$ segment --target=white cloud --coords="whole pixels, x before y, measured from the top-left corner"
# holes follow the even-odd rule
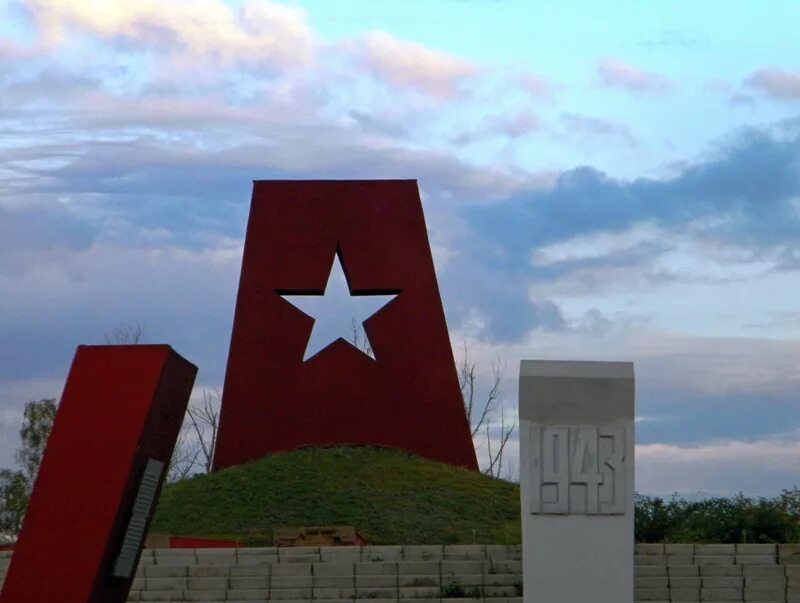
[[[178,0],[138,0],[134,2],[106,2],[102,0],[26,0],[25,4],[35,21],[46,45],[59,45],[72,32],[88,33],[101,38],[133,41],[143,48],[158,49],[186,57],[222,63],[269,64],[288,66],[307,64],[312,59],[313,37],[304,11],[297,7],[264,0],[252,0],[235,10],[220,0],[196,0],[189,2]]]
[[[182,248],[174,245],[162,247],[96,243],[84,249],[74,250],[62,249],[37,256],[24,273],[0,274],[0,288],[4,293],[0,302],[0,339],[7,343],[0,348],[0,385],[5,379],[34,378],[62,373],[78,344],[103,343],[103,333],[116,325],[134,323],[144,326],[144,341],[148,343],[169,343],[199,366],[204,380],[221,381],[229,337],[241,256],[241,241],[222,241],[217,245],[199,249]]]
[[[563,262],[597,259],[618,253],[628,251],[643,243],[661,239],[665,234],[664,230],[651,223],[641,223],[633,226],[627,230],[619,232],[600,232],[576,236],[566,240],[537,248],[532,255],[532,263],[536,266],[547,266]]]
[[[596,68],[597,75],[604,86],[623,89],[635,94],[644,93],[660,93],[669,90],[671,85],[668,79],[658,73],[647,71],[621,60],[608,58],[600,61]]]
[[[493,115],[485,118],[479,126],[471,130],[465,131],[453,138],[453,143],[460,145],[482,141],[486,139],[500,136],[509,139],[521,139],[535,134],[541,128],[537,115],[527,110],[514,113]]]
[[[572,319],[568,330],[556,332],[537,330],[529,334],[525,340],[514,344],[493,344],[481,338],[482,325],[480,316],[475,314],[450,336],[457,357],[465,341],[478,370],[479,379],[482,384],[490,383],[492,363],[500,356],[507,366],[503,389],[507,400],[516,400],[519,364],[522,359],[634,361],[639,394],[638,405],[640,415],[659,418],[658,429],[666,431],[675,426],[669,422],[675,410],[668,401],[694,401],[701,405],[706,400],[717,402],[745,398],[752,404],[765,403],[792,407],[800,390],[800,340],[775,340],[752,338],[717,338],[680,335],[651,328],[646,322],[612,313],[611,324],[601,330],[583,328]],[[735,418],[737,410],[732,407],[729,419]],[[737,433],[746,432],[748,426],[742,425]],[[656,423],[645,419],[644,423]]]
[[[800,70],[785,70],[774,68],[765,68],[755,71],[745,82],[745,84],[762,92],[773,99],[785,101],[800,101]]]
[[[771,438],[755,441],[730,441],[714,442],[691,447],[662,444],[636,445],[636,488],[640,493],[667,496],[674,492],[729,496],[741,491],[750,496],[758,495],[775,496],[782,489],[789,489],[800,485],[800,446],[796,433],[794,438]]]
[[[794,308],[792,299],[784,293],[796,286],[797,266],[792,259],[792,244],[776,244],[770,249],[756,250],[744,243],[720,241],[708,235],[717,225],[698,220],[677,228],[665,228],[650,222],[635,223],[625,230],[617,232],[608,231],[579,235],[535,249],[531,255],[531,265],[547,276],[533,279],[530,289],[533,294],[550,298],[561,306],[566,316],[576,319],[594,308],[609,317],[619,312],[648,319],[651,328],[664,332],[691,333],[700,337],[787,338],[800,332],[789,318]],[[725,221],[724,214],[714,220]]]
[[[532,254],[531,262],[535,266],[550,266],[566,262],[580,262],[605,259],[613,261],[615,257],[629,255],[638,260],[633,266],[633,271],[640,270],[649,272],[648,281],[665,280],[724,282],[756,278],[767,273],[777,267],[786,249],[781,245],[769,252],[755,253],[751,248],[729,243],[724,243],[704,235],[704,232],[718,226],[728,218],[723,213],[713,217],[713,224],[706,220],[692,221],[678,229],[661,227],[652,222],[636,222],[624,231],[602,231],[578,235],[562,241],[537,248]],[[619,279],[608,284],[619,284]],[[587,267],[587,271],[597,267]]]
[[[637,142],[629,127],[622,123],[613,120],[574,113],[563,113],[560,120],[564,124],[565,130],[563,136],[580,140],[585,139],[592,145],[596,144],[599,138],[610,140],[615,140],[629,147],[637,147]]]
[[[553,95],[556,86],[548,79],[540,75],[533,73],[524,73],[518,77],[517,82],[532,98],[548,98]]]
[[[204,0],[194,3],[171,0],[114,4],[85,0],[25,0],[42,41],[42,62],[30,62],[0,82],[0,104],[21,145],[9,167],[16,177],[25,178],[21,155],[49,147],[48,168],[78,162],[82,146],[103,140],[111,146],[120,139],[134,142],[156,138],[173,148],[172,154],[206,153],[221,148],[248,153],[247,165],[264,166],[267,154],[284,169],[331,178],[364,173],[376,163],[384,164],[372,177],[422,176],[444,163],[453,165],[467,177],[451,179],[459,186],[447,193],[457,196],[475,184],[495,198],[519,187],[527,175],[519,171],[489,168],[477,174],[460,160],[441,133],[440,100],[453,98],[479,69],[466,60],[377,30],[346,41],[323,44],[316,38],[303,11],[295,5],[255,0],[237,8],[219,0]],[[499,125],[508,136],[522,136],[536,127],[535,115],[518,115]],[[45,183],[54,170],[42,169],[36,173],[39,183]],[[420,138],[440,142],[420,146]],[[376,158],[366,167],[360,157]],[[341,146],[353,148],[357,160]]]
[[[700,396],[718,397],[748,395],[756,400],[774,396],[793,398],[800,389],[800,340],[776,340],[749,338],[692,337],[642,329],[638,334],[629,338],[625,354],[637,358],[643,375],[650,387],[665,392],[673,391],[678,381],[683,394],[690,392]]]
[[[355,56],[359,62],[374,74],[396,86],[417,91],[439,99],[448,99],[454,97],[458,92],[460,84],[467,78],[476,74],[478,70],[476,66],[462,59],[444,52],[438,51],[417,43],[403,40],[383,31],[373,31],[360,38],[350,41],[346,46]]]

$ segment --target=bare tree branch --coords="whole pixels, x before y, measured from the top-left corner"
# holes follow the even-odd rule
[[[104,337],[106,344],[112,345],[139,344],[144,332],[144,327],[139,324],[131,324],[127,325],[114,326],[109,332],[104,333]]]
[[[203,406],[189,406],[186,410],[196,437],[201,456],[201,468],[205,473],[209,473],[213,465],[214,453],[216,444],[219,420],[219,403],[222,394],[218,391],[213,392],[203,389]]]
[[[204,389],[202,403],[190,404],[186,412],[186,417],[174,449],[167,478],[170,483],[184,479],[195,473],[209,473],[212,469],[217,438],[219,419],[219,405],[221,397],[219,390],[211,391]]]
[[[462,397],[464,401],[466,416],[468,424],[472,425],[472,418],[475,396],[475,366],[470,360],[466,343],[464,340],[463,345],[463,357],[461,362],[458,367],[459,381]],[[471,435],[474,437],[480,427],[480,424],[477,429],[471,428]]]
[[[502,397],[500,390],[506,364],[498,357],[492,367],[493,371],[493,378],[492,385],[483,403],[480,407],[476,407],[476,378],[475,374],[476,366],[470,359],[468,350],[465,341],[463,349],[463,356],[458,368],[459,372],[459,380],[466,413],[471,426],[471,433],[473,437],[479,433],[485,424],[488,418],[496,409]],[[473,414],[479,408],[479,413],[477,417]]]
[[[489,424],[487,422],[486,431],[487,443],[489,455],[489,465],[485,472],[490,475],[497,478],[501,477],[503,465],[505,449],[511,436],[518,426],[518,415],[515,414],[511,424],[507,425],[503,406],[501,404],[500,409],[500,429],[497,448],[493,454],[492,449],[492,437]]]
[[[470,425],[471,434],[474,439],[483,431],[488,454],[488,465],[483,472],[496,477],[500,477],[503,465],[503,458],[507,443],[516,429],[519,420],[516,416],[510,425],[507,425],[503,407],[501,387],[506,364],[498,357],[492,366],[492,383],[484,398],[478,399],[477,390],[476,365],[471,360],[466,342],[464,342],[461,360],[458,365],[459,384],[461,389],[466,417]],[[492,426],[491,418],[499,412],[500,416],[499,434]]]
[[[374,359],[374,354],[362,325],[360,324],[353,318],[351,321],[351,327],[352,331],[351,340],[352,345]]]
[[[197,459],[200,453],[199,446],[189,441],[187,437],[185,428],[182,428],[175,445],[169,467],[167,473],[167,483],[173,483],[186,479],[192,472],[197,463]]]

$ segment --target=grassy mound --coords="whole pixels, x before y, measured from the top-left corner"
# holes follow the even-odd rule
[[[520,513],[518,485],[394,450],[360,447],[312,448],[271,455],[263,459],[208,475],[202,475],[164,488],[153,523],[152,532],[203,537],[235,538],[251,545],[271,544],[273,528],[324,525],[353,525],[370,544],[456,544],[483,543],[512,544],[520,542]]]

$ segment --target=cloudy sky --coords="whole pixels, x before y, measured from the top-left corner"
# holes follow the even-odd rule
[[[457,351],[465,341],[486,385],[498,355],[507,367],[503,384],[507,412],[516,405],[516,373],[520,358],[634,360],[637,374],[637,489],[645,493],[775,494],[800,482],[800,50],[796,30],[800,10],[796,3],[656,3],[537,3],[521,0],[304,1],[0,0],[0,465],[11,464],[25,400],[59,394],[76,345],[102,342],[104,333],[121,324],[143,324],[146,342],[167,342],[199,366],[198,389],[222,385],[252,180],[275,178],[414,178],[419,181],[452,340]]]

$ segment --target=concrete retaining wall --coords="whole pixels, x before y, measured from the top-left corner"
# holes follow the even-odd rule
[[[156,549],[144,551],[129,601],[242,601],[315,601],[321,603],[338,603],[366,598],[375,603],[522,603],[521,551],[519,546],[476,545],[452,546],[393,546],[212,549]],[[635,567],[636,602],[741,601],[760,603],[800,603],[800,544],[780,545],[741,545],[641,544],[636,546]],[[8,565],[11,554],[0,552],[0,584]]]

